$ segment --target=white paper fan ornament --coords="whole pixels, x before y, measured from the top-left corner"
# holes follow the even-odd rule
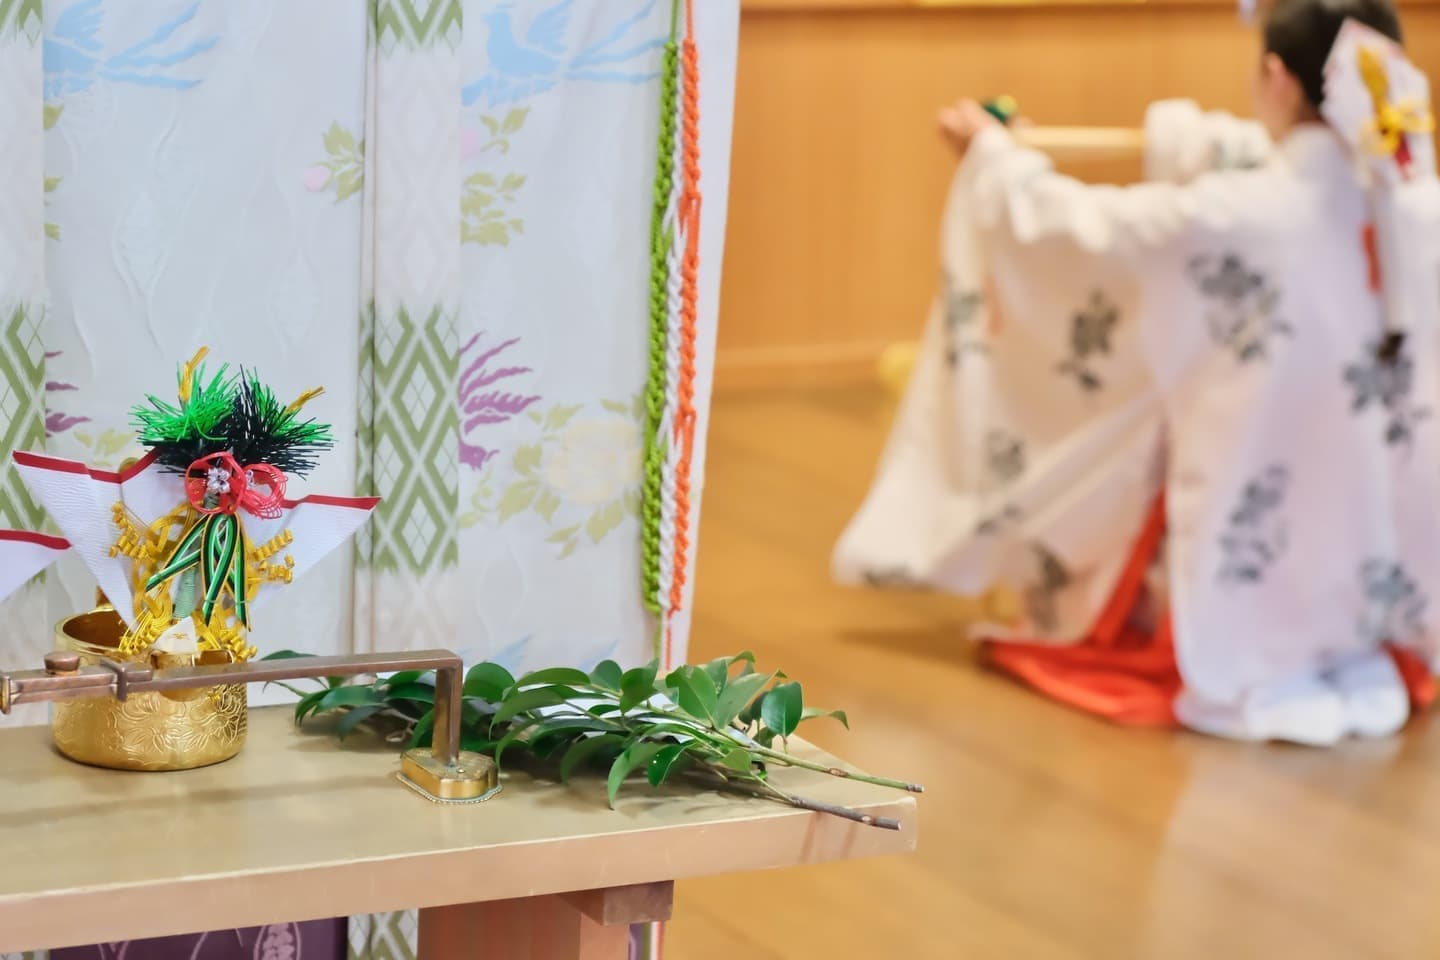
[[[70,546],[64,538],[16,530],[0,530],[0,600],[4,599],[60,557]]]
[[[1325,67],[1325,97],[1321,112],[1325,119],[1366,163],[1381,183],[1397,184],[1434,171],[1433,118],[1431,114],[1428,79],[1406,57],[1402,46],[1359,21],[1348,20],[1342,25]]]

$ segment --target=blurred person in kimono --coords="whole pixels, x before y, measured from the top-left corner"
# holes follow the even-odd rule
[[[1146,118],[1146,183],[1128,187],[1088,186],[1060,175],[978,104],[965,100],[941,112],[942,133],[961,156],[940,238],[943,281],[900,411],[870,493],[835,550],[834,569],[841,582],[1015,595],[1014,612],[977,625],[993,664],[1059,700],[1123,723],[1182,725],[1221,737],[1330,745],[1349,735],[1389,736],[1434,695],[1431,674],[1440,604],[1440,214],[1426,79],[1404,58],[1398,16],[1390,0],[1277,0],[1266,13],[1254,86],[1258,124],[1171,101],[1153,105]]]

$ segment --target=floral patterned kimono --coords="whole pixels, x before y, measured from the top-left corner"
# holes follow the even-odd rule
[[[1404,253],[1385,289],[1405,288],[1401,338],[1382,307],[1371,202],[1350,146],[1327,125],[1306,125],[1272,147],[1259,127],[1172,101],[1148,112],[1147,184],[1126,188],[1088,187],[1054,173],[1049,162],[996,127],[977,136],[953,183],[942,231],[943,290],[932,312],[916,368],[871,492],[836,549],[834,568],[841,582],[901,583],[973,595],[1005,585],[1020,595],[1023,612],[1014,622],[981,624],[997,664],[1055,696],[1121,721],[1181,722],[1222,736],[1329,743],[1348,733],[1386,734],[1403,723],[1411,707],[1388,646],[1432,654],[1440,573],[1440,342],[1440,202],[1428,140],[1414,150],[1412,178],[1392,194],[1390,233]],[[1146,621],[1146,603],[1169,615]]]

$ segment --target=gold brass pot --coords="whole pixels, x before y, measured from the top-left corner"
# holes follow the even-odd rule
[[[108,696],[55,703],[52,710],[52,734],[57,749],[72,760],[91,765],[116,769],[152,771],[191,769],[224,761],[236,755],[244,744],[247,728],[247,695],[244,683],[170,694],[146,693],[131,695],[123,703]],[[117,647],[126,625],[112,606],[104,603],[92,611],[63,620],[56,628],[57,649],[79,653],[83,665],[93,665],[102,658],[123,659]],[[189,665],[197,658],[158,654],[164,661],[153,664],[158,667]]]

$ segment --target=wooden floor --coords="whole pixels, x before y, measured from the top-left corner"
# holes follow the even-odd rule
[[[1116,729],[1051,704],[978,667],[963,638],[964,602],[843,590],[828,582],[828,550],[867,486],[890,414],[882,395],[852,390],[720,397],[714,417],[702,531],[693,660],[753,648],[765,668],[780,668],[804,682],[808,702],[848,710],[854,731],[810,725],[805,735],[867,769],[922,782],[920,847],[913,857],[683,883],[667,938],[667,960],[808,960],[812,958],[1411,958],[1440,956],[1440,726],[1423,718],[1401,740],[1351,744],[1333,751],[1237,745],[1181,734]]]

